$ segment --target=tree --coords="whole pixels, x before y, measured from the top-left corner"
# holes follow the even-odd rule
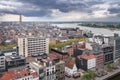
[[[71,39],[65,42],[57,43],[59,44],[54,43],[50,43],[49,46],[50,50],[52,48],[59,48],[60,49],[65,46],[70,45],[74,42],[77,43],[81,41],[85,41],[85,39],[83,38],[79,39]]]
[[[93,71],[89,71],[89,73],[91,77],[91,79],[94,79],[96,77],[96,73]]]
[[[108,64],[106,66],[106,70],[110,72],[111,71],[112,71],[114,67],[112,66],[114,65]]]
[[[94,80],[94,79],[96,76],[95,72],[93,71],[89,71],[83,75],[81,79],[82,80]]]
[[[91,78],[89,74],[90,73],[86,73],[82,76],[81,80],[91,80]]]
[[[118,62],[120,66],[120,59],[118,59]]]

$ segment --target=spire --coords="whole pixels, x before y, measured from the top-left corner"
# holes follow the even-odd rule
[[[21,24],[22,20],[22,15],[20,13],[19,21]]]

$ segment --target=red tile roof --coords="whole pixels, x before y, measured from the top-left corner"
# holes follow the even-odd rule
[[[13,80],[27,76],[32,75],[34,77],[38,77],[40,75],[36,72],[32,72],[27,70],[11,70],[13,71],[6,72],[4,73],[0,80]]]
[[[95,58],[96,57],[92,54],[88,54],[84,53],[81,55],[77,57],[79,58],[83,58],[88,60],[91,59]]]
[[[75,63],[75,59],[73,58],[66,64],[66,68],[67,67],[71,69],[73,69]]]
[[[53,60],[58,59],[56,55],[53,54],[49,54],[47,59],[43,59],[44,62],[55,61]]]

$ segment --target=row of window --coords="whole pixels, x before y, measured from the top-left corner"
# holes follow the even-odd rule
[[[0,58],[0,60],[3,60],[5,58]]]

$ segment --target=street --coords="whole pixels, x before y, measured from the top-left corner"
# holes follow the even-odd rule
[[[80,80],[80,76],[79,78],[74,78],[70,77],[72,78],[65,77],[65,80]]]

